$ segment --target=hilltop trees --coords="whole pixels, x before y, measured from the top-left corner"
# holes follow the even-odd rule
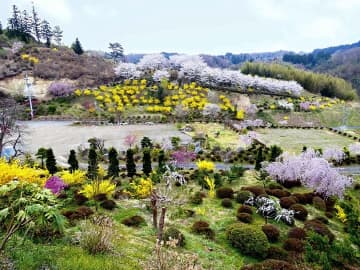
[[[55,42],[59,47],[61,44],[62,39],[63,35],[63,32],[59,26],[55,26],[53,30],[53,37]]]
[[[3,34],[3,27],[1,21],[0,22],[0,35]]]
[[[76,54],[80,55],[84,53],[82,46],[78,38],[77,37],[74,43],[73,43],[71,47]]]
[[[111,50],[110,55],[112,59],[116,62],[118,62],[122,60],[124,56],[124,50],[121,44],[117,42],[113,43],[109,43],[109,49]]]
[[[50,47],[51,43],[51,40],[53,36],[53,32],[49,23],[45,20],[44,19],[41,23],[41,36],[45,41],[46,46],[49,47]]]
[[[38,14],[35,9],[35,7],[33,4],[32,9],[32,27],[34,36],[35,36],[37,41],[40,42],[41,34],[41,21],[38,15]]]

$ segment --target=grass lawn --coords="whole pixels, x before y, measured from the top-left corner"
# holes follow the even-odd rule
[[[303,146],[315,148],[320,148],[324,149],[328,147],[334,147],[336,146],[342,148],[351,144],[355,142],[352,139],[336,134],[327,130],[318,130],[312,129],[308,130],[300,129],[259,129],[255,131],[258,133],[261,140],[268,145],[272,145],[275,144],[281,146],[285,150],[291,152],[297,153],[301,152]]]

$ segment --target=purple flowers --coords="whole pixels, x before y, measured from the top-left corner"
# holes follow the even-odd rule
[[[52,82],[48,88],[48,93],[54,96],[59,97],[69,96],[69,95],[73,94],[74,90],[74,86],[72,84],[65,82],[61,82],[57,81],[59,82]]]
[[[61,191],[65,189],[67,186],[61,178],[57,176],[51,176],[46,182],[44,187],[51,190],[53,194],[57,195],[61,193]]]
[[[192,161],[196,158],[196,154],[194,152],[190,152],[185,149],[180,149],[182,150],[174,151],[171,156],[174,161],[175,161],[176,165],[179,165],[184,164],[188,162]]]

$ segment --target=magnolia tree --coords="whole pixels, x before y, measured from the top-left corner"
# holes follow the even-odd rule
[[[281,182],[292,181],[300,181],[305,186],[315,190],[318,193],[326,197],[335,196],[342,197],[346,188],[352,184],[352,178],[344,176],[339,173],[337,169],[331,167],[328,161],[320,156],[314,150],[310,149],[298,156],[290,155],[286,153],[281,156],[279,161],[268,164],[265,169],[271,177]]]

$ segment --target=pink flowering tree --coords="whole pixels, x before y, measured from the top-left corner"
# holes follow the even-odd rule
[[[48,93],[53,96],[58,97],[63,97],[71,95],[74,93],[75,87],[70,83],[66,82],[56,81],[57,82],[52,82],[48,88]]]
[[[280,182],[293,181],[300,181],[302,185],[312,189],[317,193],[323,195],[324,197],[337,196],[342,198],[346,188],[352,184],[352,179],[348,177],[341,175],[337,169],[333,168],[327,160],[318,155],[320,154],[311,149],[310,149],[298,156],[295,156],[285,153],[281,156],[280,161],[268,164],[265,169],[272,178]]]
[[[129,134],[125,137],[124,142],[124,144],[128,146],[130,148],[135,144],[137,140],[137,136],[134,134]]]
[[[171,156],[176,166],[179,166],[195,160],[196,156],[196,155],[194,152],[188,151],[184,148],[181,149],[173,152]]]
[[[328,161],[330,162],[341,163],[346,157],[345,152],[338,148],[326,148],[323,153],[322,157]]]

